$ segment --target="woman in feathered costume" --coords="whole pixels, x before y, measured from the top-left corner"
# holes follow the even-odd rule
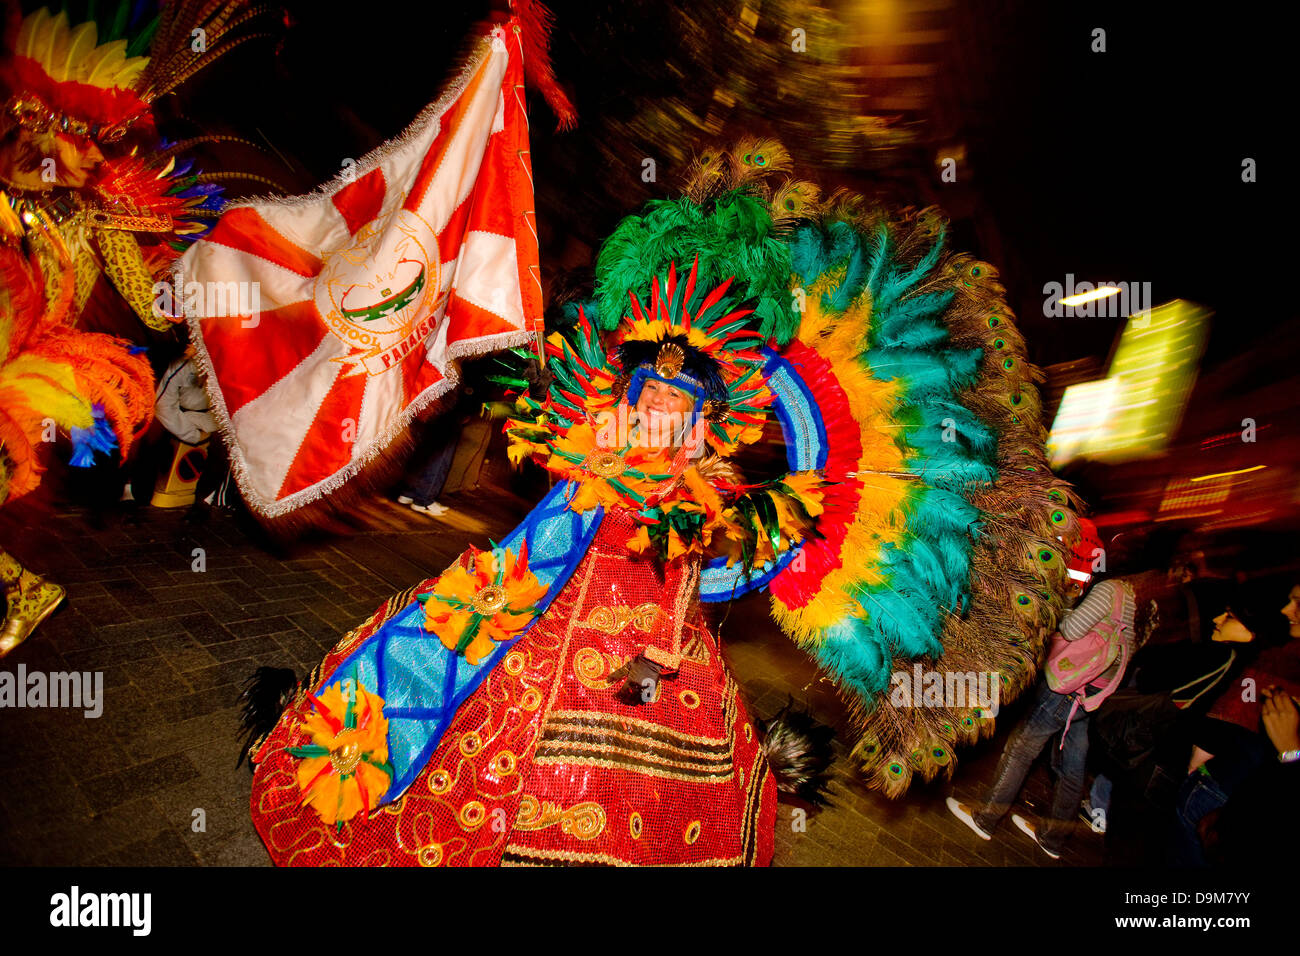
[[[898,700],[890,692],[896,672],[994,673],[1002,703],[1032,684],[1044,633],[1054,626],[1067,582],[1063,560],[1078,533],[1069,493],[1047,469],[1032,371],[989,266],[944,251],[944,225],[936,214],[893,216],[842,197],[823,204],[811,183],[768,181],[790,169],[780,146],[753,142],[700,157],[683,199],[657,202],[621,223],[600,251],[594,300],[574,309],[572,330],[547,340],[548,394],[522,397],[508,426],[513,460],[535,455],[558,481],[521,526],[487,552],[472,549],[444,573],[393,599],[341,642],[295,696],[269,736],[254,745],[253,819],[277,863],[562,864],[765,864],[772,854],[775,788],[758,732],[726,671],[701,605],[766,588],[776,621],[836,680],[860,728],[854,753],[870,783],[897,797],[913,777],[952,773],[954,747],[993,728],[986,700]],[[727,459],[762,436],[769,415],[781,426],[789,471],[770,481],[746,484]]]
[[[220,186],[200,183],[191,163],[176,158],[181,145],[159,141],[151,103],[247,38],[239,29],[260,12],[242,0],[181,0],[165,6],[121,0],[115,5],[67,4],[56,14],[42,5],[23,17],[16,3],[4,5],[4,51],[0,72],[0,502],[26,494],[39,484],[38,450],[62,429],[73,439],[72,465],[89,466],[96,455],[119,450],[124,460],[153,415],[153,375],[149,364],[128,341],[76,328],[101,274],[143,322],[161,331],[173,324],[154,309],[154,277],[191,241],[206,232],[220,208]],[[0,579],[7,603],[0,656],[17,646],[63,602],[63,588],[32,573],[0,549]],[[206,44],[191,44],[191,30],[202,28]]]

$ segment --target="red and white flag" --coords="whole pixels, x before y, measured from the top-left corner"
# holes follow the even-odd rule
[[[240,488],[251,506],[268,517],[280,516],[335,489],[386,448],[419,409],[456,384],[456,359],[527,343],[540,329],[542,305],[524,93],[521,36],[514,19],[490,28],[454,85],[398,138],[351,166],[340,177],[309,196],[235,204],[180,261],[174,288],[182,300]]]

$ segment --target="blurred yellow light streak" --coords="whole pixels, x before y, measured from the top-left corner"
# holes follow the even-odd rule
[[[1085,292],[1061,299],[1060,304],[1064,306],[1075,306],[1118,294],[1122,291],[1119,287],[1105,286],[1089,292]]]
[[[1261,470],[1268,466],[1259,465],[1257,466],[1231,471],[1200,476],[1188,479],[1193,482],[1197,482],[1226,477],[1234,475],[1243,474]]]

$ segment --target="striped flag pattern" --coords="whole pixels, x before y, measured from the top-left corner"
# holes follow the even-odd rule
[[[456,359],[530,342],[540,329],[541,300],[520,36],[513,19],[493,26],[479,42],[457,81],[400,137],[346,168],[336,180],[308,196],[243,203],[227,209],[210,234],[183,256],[174,278],[239,484],[248,504],[267,517],[281,516],[339,487],[400,434],[417,411],[457,383]]]

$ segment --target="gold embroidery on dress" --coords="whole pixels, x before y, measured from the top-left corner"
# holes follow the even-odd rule
[[[644,632],[651,632],[662,610],[655,602],[646,602],[634,608],[623,605],[598,606],[591,609],[586,620],[580,623],[580,627],[598,630],[611,636],[617,636],[630,626]]]
[[[445,794],[452,788],[453,780],[451,774],[444,769],[438,769],[430,773],[428,780],[428,787],[431,793],[438,795]]]
[[[459,815],[459,822],[464,829],[471,831],[478,829],[485,822],[487,814],[485,805],[481,802],[476,800],[467,802],[461,809]]]
[[[509,750],[502,750],[494,759],[493,766],[493,770],[498,777],[504,777],[512,775],[516,772],[517,758],[515,754]]]
[[[592,840],[603,832],[606,822],[605,810],[597,803],[591,801],[579,803],[567,809],[563,809],[551,801],[541,802],[534,796],[526,794],[521,799],[515,829],[525,831],[540,830],[558,823],[564,833],[584,841]]]
[[[462,735],[459,741],[459,748],[462,754],[467,757],[471,757],[480,752],[483,748],[483,743],[481,735],[475,731],[469,731]]]
[[[637,866],[637,863],[604,853],[586,853],[574,851],[546,849],[537,849],[512,844],[507,846],[501,861],[501,866],[542,866],[569,863],[593,863],[611,866]],[[676,863],[656,862],[655,865],[693,867],[736,866],[744,862],[743,854],[727,858],[712,858],[704,860]]]
[[[684,641],[681,653],[683,661],[688,661],[699,664],[708,665],[711,660],[711,655],[707,644],[697,631]],[[691,630],[696,631],[692,626]]]
[[[700,704],[700,698],[698,694],[692,690],[686,689],[679,692],[679,699],[683,706],[691,710],[697,709]]]
[[[521,695],[520,700],[520,707],[524,710],[529,712],[536,711],[542,702],[542,694],[537,688],[527,687]]]
[[[629,817],[629,832],[633,839],[639,839],[642,833],[643,825],[642,817],[639,812],[633,811]]]
[[[417,860],[421,866],[430,867],[434,867],[439,866],[442,862],[444,853],[442,845],[438,843],[432,843],[420,848],[417,853]]]
[[[684,832],[684,840],[686,844],[691,845],[699,838],[702,830],[702,822],[697,820],[690,822]]]
[[[604,654],[595,648],[587,647],[578,650],[574,655],[573,664],[574,673],[580,683],[591,689],[604,690],[622,681],[609,681],[609,674],[623,665],[625,661],[613,655]]]

